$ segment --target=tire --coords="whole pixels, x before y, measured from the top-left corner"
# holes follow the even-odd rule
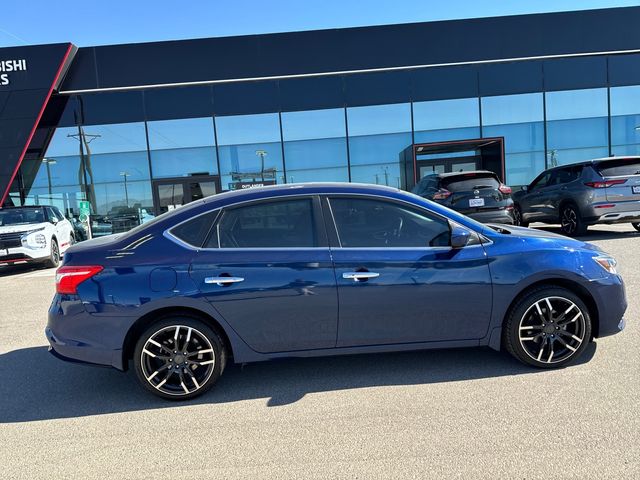
[[[527,222],[523,220],[522,211],[519,205],[515,205],[513,211],[514,215],[514,225],[518,226],[527,227],[529,226],[529,222]]]
[[[51,243],[51,250],[49,259],[45,263],[46,267],[51,268],[58,268],[60,261],[60,252],[58,244],[55,238],[52,238]]]
[[[575,362],[584,352],[592,337],[592,328],[589,310],[583,301],[571,291],[562,287],[546,286],[533,289],[522,296],[513,306],[507,316],[503,331],[503,341],[507,351],[522,363],[539,368],[560,368]]]
[[[640,222],[636,223],[632,223],[632,225],[636,230],[640,232]]]
[[[568,203],[561,208],[560,215],[561,232],[565,235],[574,237],[584,235],[587,231],[587,227],[584,223],[579,210],[576,205],[572,203]]]
[[[143,388],[155,395],[168,400],[186,400],[194,398],[208,391],[216,382],[224,370],[226,364],[227,354],[222,338],[208,325],[199,319],[186,315],[173,315],[163,318],[154,323],[141,334],[135,346],[133,361],[137,379]],[[175,335],[179,348],[175,349]]]

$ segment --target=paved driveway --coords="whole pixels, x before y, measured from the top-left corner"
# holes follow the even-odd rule
[[[228,368],[218,386],[194,402],[175,404],[150,397],[135,384],[133,375],[61,362],[47,353],[43,333],[46,311],[54,290],[52,270],[18,271],[0,277],[0,478],[303,478],[640,478],[640,235],[625,227],[596,227],[589,238],[618,258],[629,296],[628,327],[623,334],[598,341],[587,353],[591,360],[563,370],[545,372],[528,369],[504,354],[485,349],[452,350],[315,359],[288,360]]]

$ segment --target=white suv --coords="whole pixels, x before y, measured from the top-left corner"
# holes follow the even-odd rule
[[[49,267],[57,267],[60,261],[61,256],[75,240],[72,223],[64,217],[57,207],[47,206],[26,206],[22,207],[8,207],[0,209],[0,267],[11,265],[31,263],[44,263]]]

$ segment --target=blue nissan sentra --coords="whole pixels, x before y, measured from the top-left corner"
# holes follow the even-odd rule
[[[593,339],[614,334],[624,329],[625,289],[614,258],[592,245],[542,231],[515,227],[483,225],[436,203],[397,189],[371,185],[321,183],[285,185],[224,193],[200,200],[161,216],[127,233],[83,242],[68,249],[56,276],[56,294],[51,305],[46,333],[53,354],[63,359],[126,369],[131,363],[143,388],[166,399],[189,399],[211,389],[229,361],[244,363],[284,357],[316,356],[487,345],[496,350],[504,349],[525,364],[542,368],[562,367],[576,361]]]

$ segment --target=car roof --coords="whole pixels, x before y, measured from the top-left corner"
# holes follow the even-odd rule
[[[32,209],[39,208],[46,208],[44,207],[50,208],[54,208],[50,205],[25,205],[23,206],[10,206],[0,207],[0,210],[24,209],[28,208]]]
[[[306,183],[295,183],[264,186],[224,192],[205,198],[204,203],[216,202],[243,201],[243,199],[269,197],[276,196],[280,194],[287,195],[321,193],[397,193],[402,191],[397,188],[380,185],[358,183],[336,182],[310,182]]]
[[[592,165],[592,164],[611,161],[618,160],[636,160],[640,161],[640,156],[634,156],[631,155],[627,156],[622,156],[604,157],[582,161],[563,165],[560,165],[546,169],[545,172],[565,168],[576,166]]]

